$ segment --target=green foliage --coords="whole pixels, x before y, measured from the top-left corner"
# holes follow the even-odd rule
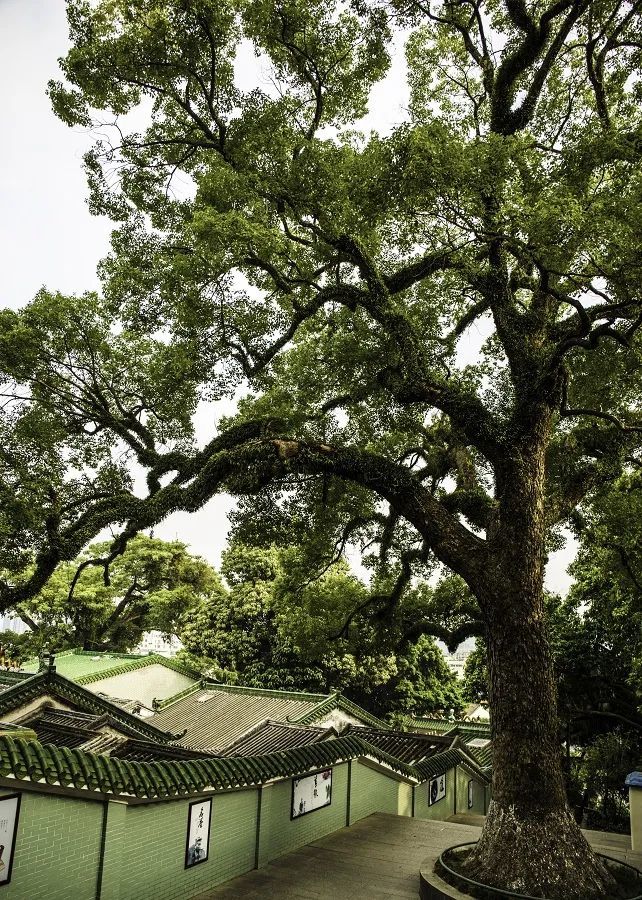
[[[33,632],[29,637],[31,653],[37,653],[45,644],[53,649],[76,647],[88,650],[130,650],[140,642],[143,631],[156,629],[168,634],[176,633],[182,621],[200,602],[223,590],[217,573],[203,560],[188,553],[185,545],[179,541],[168,542],[139,535],[131,540],[124,553],[106,565],[110,547],[109,541],[92,545],[74,562],[60,566],[39,594],[17,607],[15,612],[32,627]],[[96,564],[86,565],[92,559]]]
[[[641,743],[639,733],[622,728],[617,728],[610,732],[597,736],[576,761],[574,769],[574,779],[581,794],[582,806],[585,811],[585,827],[628,834],[630,829],[630,819],[628,803],[628,789],[625,785],[626,776],[639,766]]]
[[[22,662],[34,654],[35,646],[33,642],[32,635],[28,632],[20,634],[10,631],[0,632],[0,657],[3,661],[3,665],[15,666],[19,667]]]
[[[474,535],[483,534],[502,502],[494,493],[498,465],[538,409],[548,408],[547,506],[552,527],[601,479],[616,475],[639,444],[637,432],[621,430],[609,416],[630,424],[640,397],[636,286],[641,273],[638,240],[642,209],[636,69],[636,11],[626,16],[619,5],[548,11],[528,44],[513,10],[497,1],[469,20],[450,3],[438,13],[418,5],[282,1],[70,0],[68,10],[72,47],[61,63],[64,80],[48,87],[55,112],[66,124],[84,126],[107,113],[118,120],[86,158],[92,209],[120,223],[101,269],[104,295],[69,298],[43,291],[24,311],[0,316],[0,364],[8,401],[0,425],[4,454],[0,459],[0,564],[19,571],[26,550],[38,558],[30,586],[11,579],[2,588],[6,599],[40,589],[59,561],[70,561],[108,524],[125,522],[131,535],[178,508],[197,509],[217,490],[256,494],[268,529],[278,526],[286,544],[302,535],[320,560],[344,539],[379,544],[383,580],[410,555],[414,566],[448,564],[477,592],[482,563],[470,570],[476,544],[468,538],[446,553],[429,527],[385,507],[399,486],[393,476],[383,490],[364,461],[350,467],[349,488],[334,465],[319,486],[318,459],[283,466],[264,458],[213,458],[243,445],[248,428],[321,445],[375,454],[397,466]],[[407,25],[408,118],[384,136],[355,131],[389,65],[389,47],[399,20]],[[192,419],[198,403],[241,395],[236,416],[215,423],[222,442],[195,448]],[[459,340],[469,326],[491,313],[493,331],[476,359],[462,365]],[[254,52],[262,86],[243,89],[237,73]],[[130,476],[134,462],[147,472],[150,497],[135,497]]]
[[[423,714],[462,706],[457,685],[435,643],[425,635],[413,641],[401,641],[393,635],[384,638],[363,615],[356,618],[344,636],[338,636],[343,622],[367,596],[367,588],[352,575],[345,564],[336,563],[314,582],[301,582],[296,565],[297,550],[258,549],[233,543],[223,556],[222,572],[230,589],[212,594],[183,618],[179,635],[190,658],[223,680],[250,686],[319,692],[341,691],[377,715]]]
[[[464,667],[462,689],[462,693],[465,700],[470,703],[488,702],[489,696],[489,676],[486,657],[486,650],[483,640],[477,639],[475,648],[466,660]]]
[[[593,671],[581,679],[587,685],[594,685],[595,705],[606,704],[609,710],[635,719],[642,701],[639,676],[642,665],[642,483],[638,469],[603,485],[590,504],[585,504],[574,520],[580,544],[577,557],[570,570],[576,579],[569,596],[569,603],[581,617],[581,629],[573,629],[584,641],[584,647],[575,648],[568,656],[590,658]]]

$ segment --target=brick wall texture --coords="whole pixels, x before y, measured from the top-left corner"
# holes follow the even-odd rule
[[[11,883],[1,888],[1,900],[122,900],[186,900],[204,890],[269,861],[345,826],[348,810],[348,764],[333,766],[332,804],[292,820],[290,816],[292,783],[289,779],[265,786],[262,791],[258,852],[257,842],[258,789],[213,794],[209,860],[186,870],[184,866],[189,803],[198,798],[134,805],[23,790]],[[377,811],[410,816],[412,808],[412,787],[401,780],[357,761],[351,762],[350,823]],[[415,786],[415,817],[446,820],[455,810],[455,794],[458,811],[467,812],[468,775],[459,769],[447,772],[447,797],[429,807],[427,783]],[[473,812],[484,812],[484,785],[475,782]],[[0,789],[0,795],[15,792],[15,784]],[[103,825],[105,851],[100,865]]]

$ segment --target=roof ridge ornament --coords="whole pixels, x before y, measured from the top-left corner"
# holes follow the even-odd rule
[[[55,654],[51,651],[47,645],[44,645],[39,657],[39,665],[38,672],[48,675],[55,674],[56,670],[55,661]]]

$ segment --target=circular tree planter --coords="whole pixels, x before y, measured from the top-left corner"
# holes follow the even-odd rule
[[[455,851],[473,847],[478,842],[467,842],[449,847],[438,856],[430,857],[424,861],[420,871],[420,895],[423,900],[468,900],[472,897],[482,900],[503,900],[508,897],[517,900],[546,900],[546,898],[509,891],[483,884],[458,872],[448,857]],[[601,853],[596,854],[605,861],[610,871],[622,886],[621,892],[603,900],[642,900],[642,873],[631,865]]]

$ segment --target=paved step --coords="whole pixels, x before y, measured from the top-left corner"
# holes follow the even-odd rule
[[[253,900],[269,898],[276,900],[417,900],[419,893],[419,869],[424,859],[434,851],[440,852],[448,846],[478,839],[484,817],[459,815],[448,821],[428,821],[380,813],[376,813],[350,826],[276,859],[260,870],[253,871],[197,895],[191,900]],[[630,863],[642,870],[642,853],[632,853],[629,836],[586,830],[587,839],[598,851]]]

